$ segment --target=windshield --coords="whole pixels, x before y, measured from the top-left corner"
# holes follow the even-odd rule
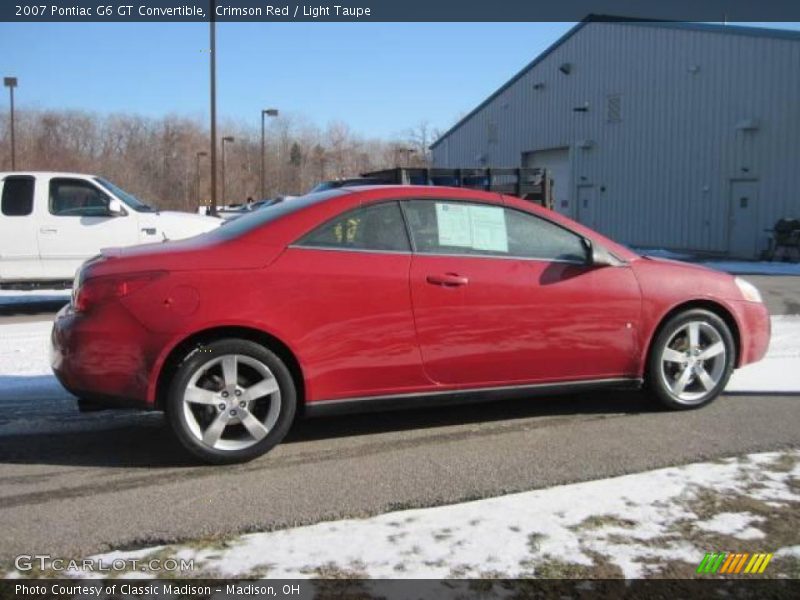
[[[347,192],[340,190],[329,190],[329,191],[302,196],[287,202],[280,202],[262,209],[249,212],[240,217],[227,221],[220,227],[211,231],[208,235],[224,239],[232,239],[248,233],[262,226],[315,204],[328,200]]]
[[[308,193],[313,194],[319,192],[324,191],[338,187],[334,182],[327,181],[318,184],[311,189]]]
[[[313,188],[307,193],[313,193],[343,187],[375,185],[383,185],[390,184],[393,182],[378,178],[364,178],[360,177],[356,178],[324,181],[320,183]]]
[[[155,212],[154,208],[143,202],[133,195],[120,188],[107,180],[97,177],[95,180],[131,208],[138,212]]]

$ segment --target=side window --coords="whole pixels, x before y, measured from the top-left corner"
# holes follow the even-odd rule
[[[87,181],[77,179],[55,178],[50,180],[49,197],[49,206],[51,214],[58,216],[108,216],[108,210],[109,196]]]
[[[551,222],[531,214],[511,209],[505,209],[509,241],[509,253],[515,256],[551,260],[559,260],[579,262],[586,262],[588,258],[588,250],[582,237]]]
[[[414,200],[407,203],[407,214],[416,250],[422,253],[455,254],[508,255],[508,239],[503,207],[465,202],[459,202]]]
[[[422,253],[449,254],[470,254],[488,256],[501,256],[584,262],[587,257],[587,251],[580,236],[545,220],[530,214],[500,206],[464,202],[428,201],[419,200],[407,202],[407,214],[416,250]]]
[[[4,216],[26,216],[31,214],[33,209],[34,181],[33,177],[16,177],[10,176],[5,178],[3,188],[0,210]]]
[[[296,242],[298,246],[384,251],[411,251],[401,210],[397,202],[388,202],[354,209],[329,221]]]

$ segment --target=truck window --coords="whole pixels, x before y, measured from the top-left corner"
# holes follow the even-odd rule
[[[58,216],[77,216],[81,217],[90,216],[99,217],[108,216],[108,210],[109,196],[90,183],[81,179],[52,178],[50,182],[49,206],[51,214]]]
[[[3,188],[1,206],[0,210],[4,216],[26,216],[32,214],[33,204],[34,180],[32,177],[9,176],[5,178]]]

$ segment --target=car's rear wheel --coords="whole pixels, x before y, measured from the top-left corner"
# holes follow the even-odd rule
[[[290,373],[283,362],[273,352],[254,342],[238,339],[222,339],[197,348],[180,364],[169,388],[166,409],[171,427],[182,444],[193,454],[208,463],[223,464],[248,461],[267,452],[281,441],[289,430],[296,411],[296,390]]]
[[[700,309],[692,309],[680,313],[670,319],[660,330],[653,343],[650,353],[646,377],[648,385],[662,404],[672,409],[689,409],[701,407],[713,401],[725,388],[735,365],[735,344],[729,328],[725,321],[712,312]]]

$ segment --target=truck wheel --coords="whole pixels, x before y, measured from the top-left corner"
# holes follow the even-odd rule
[[[646,378],[648,386],[662,404],[671,409],[693,409],[709,404],[724,390],[735,365],[735,345],[729,327],[719,316],[707,310],[691,309],[680,313],[673,317],[661,328],[652,345],[647,367]]]
[[[290,373],[282,361],[268,349],[256,343],[240,339],[223,339],[198,348],[188,355],[178,369],[170,385],[166,402],[166,410],[169,422],[176,436],[187,450],[205,462],[213,464],[227,464],[247,461],[266,453],[284,438],[294,419],[296,408],[296,389]]]

